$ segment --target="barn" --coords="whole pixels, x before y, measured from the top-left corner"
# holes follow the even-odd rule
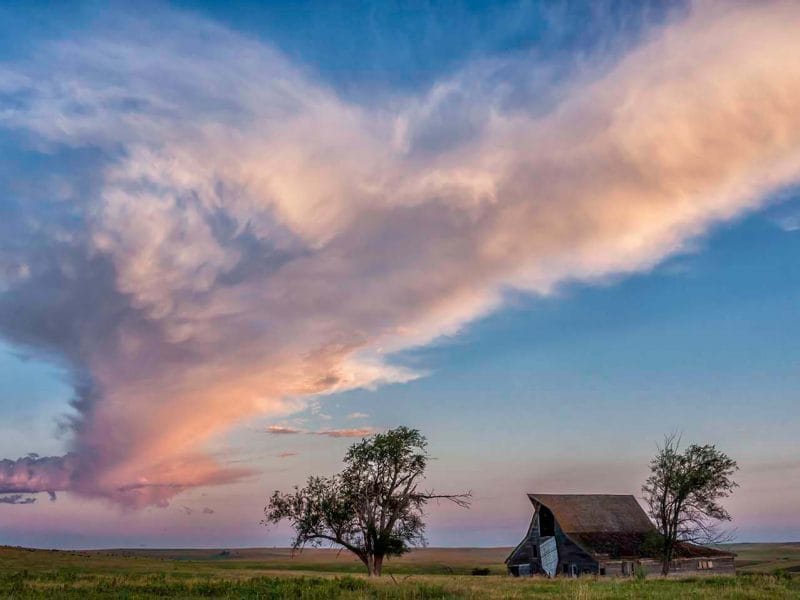
[[[633,495],[581,494],[527,494],[533,508],[533,515],[526,535],[505,561],[510,573],[516,576],[540,574],[550,576],[560,575],[575,576],[590,574],[617,576],[630,576],[640,570],[647,574],[658,574],[661,570],[661,563],[657,558],[658,532]],[[671,567],[671,573],[735,573],[734,554],[715,549],[682,542],[678,545]]]

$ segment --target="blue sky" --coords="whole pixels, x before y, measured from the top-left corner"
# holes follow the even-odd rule
[[[713,442],[740,461],[740,488],[729,503],[740,540],[800,539],[798,437],[800,253],[800,172],[792,166],[800,132],[779,99],[795,100],[783,6],[712,9],[677,3],[448,3],[386,4],[156,2],[134,9],[95,3],[0,8],[0,192],[0,337],[0,450],[10,482],[18,457],[37,452],[36,480],[1,491],[58,492],[55,503],[39,492],[35,505],[0,505],[1,541],[44,546],[274,545],[286,543],[286,531],[257,528],[264,496],[317,472],[334,472],[352,434],[404,424],[419,427],[432,441],[431,486],[475,491],[475,505],[469,512],[433,507],[428,537],[433,545],[507,545],[515,543],[527,520],[526,492],[639,492],[649,458],[663,435],[678,430],[687,442]],[[737,69],[737,51],[750,58],[768,33],[776,55]],[[737,103],[764,80],[763,104]],[[182,414],[188,436],[197,431],[202,447],[185,444]],[[269,434],[270,425],[298,431],[291,435]]]

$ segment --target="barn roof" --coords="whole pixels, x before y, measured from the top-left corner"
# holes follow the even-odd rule
[[[544,505],[553,513],[561,528],[566,533],[595,533],[602,532],[631,533],[651,531],[655,528],[633,495],[585,494],[527,494],[531,502]]]
[[[596,556],[602,555],[612,559],[631,557],[658,558],[658,548],[648,544],[648,533],[642,532],[599,532],[597,533],[569,533],[569,538],[589,553]],[[719,549],[678,541],[674,548],[674,558],[680,558],[735,557],[734,553]]]

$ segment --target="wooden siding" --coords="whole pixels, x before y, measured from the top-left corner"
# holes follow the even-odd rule
[[[721,574],[735,574],[735,563],[733,557],[722,557],[715,556],[704,558],[683,558],[672,561],[670,575],[674,576],[702,574],[716,575]],[[600,566],[601,572],[607,576],[620,577],[630,576],[634,574],[637,567],[643,569],[647,576],[660,576],[662,566],[660,561],[652,559],[643,559],[639,560],[623,560],[601,561]]]

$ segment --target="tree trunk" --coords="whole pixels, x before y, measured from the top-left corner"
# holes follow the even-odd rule
[[[666,577],[669,573],[670,569],[670,565],[673,552],[673,543],[667,539],[666,535],[665,538],[662,560],[662,576]]]
[[[358,555],[359,558],[364,564],[367,569],[368,573],[369,576],[373,576],[371,564],[368,556],[364,555]]]
[[[369,576],[380,576],[382,569],[383,555],[373,555],[368,558],[366,563],[367,565]]]

